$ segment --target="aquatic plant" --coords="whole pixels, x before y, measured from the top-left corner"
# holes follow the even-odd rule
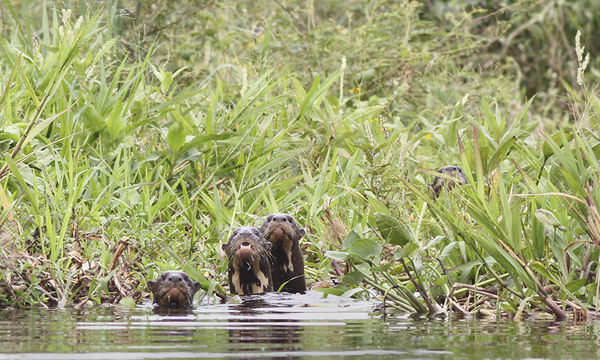
[[[495,57],[497,42],[506,41],[505,53],[519,51],[514,45],[522,32],[537,31],[538,21],[507,35],[506,30],[519,21],[524,9],[538,10],[538,4],[517,3],[500,7],[489,1],[488,8],[454,7],[434,0],[426,5],[404,0],[395,2],[213,2],[200,5],[193,1],[144,3],[108,2],[105,7],[57,8],[47,3],[22,1],[20,9],[3,1],[0,74],[0,147],[4,155],[0,164],[0,244],[0,306],[83,306],[89,302],[117,302],[128,295],[138,300],[149,294],[145,283],[165,270],[181,268],[202,285],[201,297],[225,296],[226,264],[218,257],[220,244],[239,225],[258,226],[269,212],[291,212],[308,233],[302,241],[308,283],[326,282],[318,291],[341,296],[385,299],[385,304],[409,312],[509,313],[516,316],[535,307],[563,318],[570,309],[579,315],[598,307],[597,261],[599,254],[597,92],[586,85],[596,73],[597,59],[586,60],[582,46],[562,49],[579,62],[567,63],[561,81],[527,99],[519,90],[522,72],[509,58]],[[461,165],[469,183],[444,192],[434,201],[427,187],[441,165]],[[563,104],[549,98],[562,89],[569,91]]]

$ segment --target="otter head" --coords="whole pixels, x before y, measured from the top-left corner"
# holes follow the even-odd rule
[[[436,177],[432,183],[427,186],[433,191],[435,199],[440,195],[441,189],[445,186],[450,190],[457,185],[457,182],[443,177]],[[439,169],[438,173],[444,174],[457,179],[459,184],[467,184],[468,182],[465,174],[460,166],[456,166],[450,165],[451,166],[446,166]]]
[[[305,235],[305,230],[298,227],[297,224],[292,216],[285,214],[276,213],[268,216],[262,225],[260,229],[266,239],[275,245],[275,246],[280,243],[285,247],[289,242],[291,248],[291,243],[293,240],[298,241]]]
[[[307,290],[304,275],[304,268],[303,257],[299,241],[305,234],[305,230],[299,227],[292,216],[285,214],[276,213],[268,216],[265,220],[260,229],[267,240],[273,244],[272,252],[272,268],[273,284],[276,290],[281,289],[286,292],[303,293]]]
[[[188,309],[192,307],[193,298],[195,294],[200,288],[200,282],[194,282],[188,275],[188,274],[182,271],[170,270],[172,271],[166,271],[154,281],[148,281],[148,285],[153,295],[154,303],[162,307],[168,307],[172,309]]]
[[[229,280],[231,293],[242,295],[260,294],[266,292],[272,291],[272,282],[270,264],[268,259],[270,255],[271,243],[266,241],[259,229],[251,227],[239,227],[233,231],[227,243],[223,244],[222,248],[228,257],[229,267]]]

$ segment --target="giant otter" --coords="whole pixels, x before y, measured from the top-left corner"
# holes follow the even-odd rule
[[[446,186],[449,191],[456,185],[456,181],[441,177],[436,177],[432,183],[427,186],[433,191],[434,199],[438,197],[443,187]],[[460,166],[451,166],[446,166],[439,169],[438,172],[456,178],[460,184],[467,184],[468,182],[465,174]]]
[[[302,293],[306,292],[306,283],[304,273],[304,263],[299,241],[305,234],[304,229],[299,228],[292,216],[285,214],[271,214],[266,219],[260,228],[265,238],[273,244],[271,251],[272,259],[273,287],[277,291],[286,281],[282,291],[293,293]]]
[[[246,295],[259,294],[272,291],[272,287],[271,268],[269,260],[271,245],[263,236],[259,229],[251,227],[240,227],[234,230],[227,243],[222,245],[223,251],[227,254],[229,265],[228,275],[229,279],[230,290],[231,294]]]
[[[195,293],[200,289],[200,282],[194,282],[184,271],[170,270],[172,271],[166,271],[154,281],[148,281],[148,285],[153,295],[154,303],[161,307],[168,307],[172,309],[191,309]]]

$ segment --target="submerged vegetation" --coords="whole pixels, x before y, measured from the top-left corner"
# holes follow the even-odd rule
[[[591,35],[600,30],[597,1],[484,1],[475,3],[433,0],[422,3],[407,0],[387,1],[109,1],[101,7],[84,1],[59,3],[21,0],[2,2],[0,44],[0,205],[0,307],[75,306],[149,296],[146,281],[169,269],[183,269],[202,285],[201,296],[225,295],[227,265],[219,257],[220,246],[237,225],[259,226],[266,215],[276,212],[292,213],[307,232],[302,241],[308,285],[321,282],[318,291],[341,296],[385,298],[385,304],[407,312],[520,315],[537,308],[563,319],[568,311],[582,317],[600,306],[600,213],[600,142],[598,128],[600,104],[595,85],[600,75]],[[461,165],[469,182],[433,199],[429,186],[441,165]]]

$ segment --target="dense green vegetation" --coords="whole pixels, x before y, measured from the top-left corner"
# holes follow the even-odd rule
[[[258,226],[269,212],[288,212],[307,228],[304,244],[307,277],[310,283],[336,278],[335,286],[318,289],[324,293],[358,297],[386,297],[386,304],[408,312],[456,311],[468,314],[488,309],[518,314],[539,308],[562,318],[567,310],[582,316],[598,307],[600,286],[596,276],[600,254],[600,180],[597,82],[600,73],[592,36],[598,32],[600,5],[595,1],[402,1],[138,1],[122,1],[92,7],[86,2],[5,1],[1,3],[0,100],[0,201],[0,307],[80,306],[88,302],[117,302],[128,295],[137,300],[147,295],[146,281],[167,269],[182,268],[203,284],[204,294],[224,293],[226,263],[219,258],[219,246],[238,225]],[[439,166],[461,165],[470,183],[445,192],[435,201],[427,187]],[[582,30],[580,43],[586,50],[576,51],[576,31]],[[334,259],[344,274],[334,272]]]

